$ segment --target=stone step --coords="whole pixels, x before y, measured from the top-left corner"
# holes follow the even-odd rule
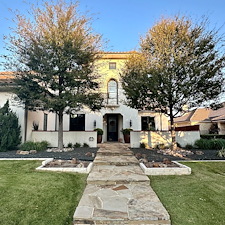
[[[94,161],[94,165],[113,165],[124,166],[135,165],[139,165],[139,162],[136,157],[132,156],[116,155],[111,156],[105,155],[101,155],[97,154]]]
[[[112,150],[114,151],[105,149],[99,149],[98,152],[99,155],[112,156],[123,156],[121,155],[126,156],[132,156],[134,155],[132,151],[128,150],[122,150],[124,151],[118,150]]]
[[[139,165],[124,166],[106,165],[95,165],[92,170],[87,179],[87,183],[90,184],[107,185],[120,184],[125,183],[123,184],[136,183],[145,183],[149,185],[150,181],[149,179],[143,172]]]
[[[108,224],[112,225],[123,224],[136,224],[163,225],[163,224],[167,225],[171,224],[169,215],[155,193],[149,185],[145,185],[138,183],[140,184],[132,184],[110,185],[87,185],[87,186],[77,208],[74,214],[74,224]]]

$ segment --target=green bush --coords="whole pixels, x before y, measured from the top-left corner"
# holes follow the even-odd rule
[[[2,108],[0,108],[0,151],[4,151],[16,149],[19,144],[21,143],[21,138],[20,134],[21,132],[20,128],[21,129],[18,122],[18,118],[14,112],[13,113],[9,107],[9,102],[8,100]]]
[[[97,131],[97,135],[103,135],[103,130],[101,128],[97,128],[93,130],[96,131]]]
[[[41,151],[46,150],[48,146],[48,142],[46,141],[39,142],[27,141],[28,142],[24,142],[22,145],[21,143],[20,150],[26,151],[33,150]]]
[[[76,148],[80,148],[81,146],[81,144],[76,142],[73,147]]]
[[[67,147],[70,148],[74,147],[72,146],[74,145],[70,142],[71,143],[68,143]]]
[[[146,148],[146,143],[142,142],[140,144],[140,148]]]
[[[193,149],[193,146],[190,144],[188,144],[184,147],[187,149]]]
[[[86,143],[85,144],[84,142],[83,147],[91,147]]]
[[[223,139],[200,139],[196,141],[195,144],[199,149],[216,149],[216,150],[220,149],[225,148],[225,140]]]
[[[215,134],[207,134],[205,135],[201,135],[199,136],[203,139],[225,139],[225,135]]]

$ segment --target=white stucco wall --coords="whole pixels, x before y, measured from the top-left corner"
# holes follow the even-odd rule
[[[176,133],[176,139],[179,144],[183,147],[185,147],[187,144],[194,145],[195,141],[199,139],[200,139],[200,132],[198,131],[179,131],[177,132]]]
[[[67,146],[69,142],[70,143],[74,144],[76,143],[80,143],[82,146],[85,142],[86,143],[91,147],[97,147],[97,132],[93,131],[92,132],[76,131],[71,131],[67,132],[64,132],[63,135],[63,142],[64,146]],[[57,147],[58,143],[58,132],[56,131],[33,131],[31,136],[31,140],[34,141],[48,141],[49,145],[50,143],[49,147]]]
[[[7,92],[0,92],[0,107],[4,106],[4,105],[8,99],[9,101],[9,105],[12,111],[15,112],[18,118],[19,123],[21,127],[21,131],[22,143],[24,140],[24,121],[25,111],[22,105],[18,104],[20,103],[14,100],[15,95],[13,93]]]
[[[138,148],[140,147],[140,143],[145,143],[150,147],[156,147],[156,145],[161,144],[165,144],[163,145],[167,146],[171,145],[171,136],[170,132],[163,132],[157,131],[159,132],[155,132],[149,131],[151,132],[145,131],[135,131],[131,132],[131,148]],[[198,131],[180,131],[176,132],[176,141],[183,147],[184,147],[188,144],[194,145],[195,141],[199,139],[200,139],[200,132]]]

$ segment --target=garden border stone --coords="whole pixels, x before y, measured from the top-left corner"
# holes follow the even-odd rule
[[[180,167],[174,167],[156,168],[148,168],[142,163],[140,163],[140,166],[145,174],[148,175],[190,175],[191,173],[191,168],[178,162],[174,161],[171,161]]]
[[[93,166],[93,165],[92,161],[88,166],[89,167],[82,168],[66,167],[67,168],[63,167],[45,167],[48,163],[54,160],[54,158],[49,158],[42,162],[42,165],[36,168],[36,170],[41,171],[46,171],[63,172],[70,172],[83,173],[87,174],[90,173],[91,170]]]

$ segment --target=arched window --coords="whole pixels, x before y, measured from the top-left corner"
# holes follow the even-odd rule
[[[112,79],[108,82],[108,104],[110,105],[114,105],[118,104],[118,84],[116,80]]]

